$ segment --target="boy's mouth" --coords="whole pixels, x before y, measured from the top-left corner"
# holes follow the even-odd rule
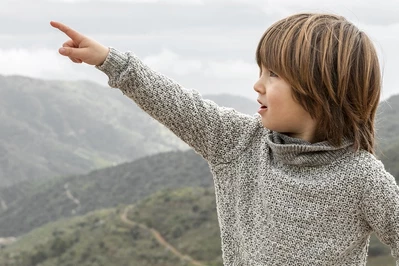
[[[261,105],[260,109],[267,109],[267,106],[266,105],[262,105],[264,104],[258,100],[257,100],[260,105]]]

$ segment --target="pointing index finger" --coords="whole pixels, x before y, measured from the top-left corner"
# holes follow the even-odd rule
[[[78,43],[82,41],[84,37],[83,35],[69,27],[59,22],[51,21],[50,23],[53,27],[58,29],[63,32],[68,36],[74,41]]]

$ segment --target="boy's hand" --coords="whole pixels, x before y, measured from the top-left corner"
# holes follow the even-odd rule
[[[53,27],[58,29],[64,33],[71,38],[71,39],[64,43],[62,48],[59,49],[59,53],[62,55],[67,56],[75,63],[81,63],[83,62],[92,65],[101,65],[105,60],[109,52],[109,48],[83,35],[63,24],[58,22],[51,21],[50,23]]]

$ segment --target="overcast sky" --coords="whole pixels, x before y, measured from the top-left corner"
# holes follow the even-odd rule
[[[176,80],[186,87],[197,89],[203,94],[232,93],[256,99],[256,94],[252,88],[259,72],[255,61],[255,49],[262,34],[273,22],[294,13],[307,11],[314,12],[331,12],[345,16],[371,37],[377,47],[384,72],[383,100],[393,94],[399,94],[399,87],[397,78],[399,57],[399,0],[353,0],[194,0],[102,0],[0,0],[0,75],[16,74],[47,79],[61,79],[65,80],[88,79],[107,86],[106,76],[91,66],[75,64],[58,54],[57,50],[67,38],[49,26],[49,21],[54,20],[62,22],[108,46],[124,51],[129,50],[134,52],[152,67]]]

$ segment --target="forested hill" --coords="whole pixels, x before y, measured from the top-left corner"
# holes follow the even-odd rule
[[[168,152],[139,159],[133,162],[90,172],[90,174],[65,177],[48,181],[34,182],[28,181],[6,188],[0,189],[0,197],[6,206],[4,210],[0,204],[0,237],[18,236],[44,224],[62,218],[81,215],[94,210],[115,207],[121,204],[128,204],[133,203],[159,190],[167,188],[196,187],[213,187],[213,180],[208,165],[202,158],[191,150],[183,152]]]
[[[75,82],[53,81],[47,81],[18,76],[0,77],[0,187],[12,184],[26,179],[62,176],[73,174],[86,173],[91,170],[132,160],[147,155],[180,148],[187,147],[170,132],[142,111],[129,99],[116,90],[100,86],[94,83],[82,81]]]

